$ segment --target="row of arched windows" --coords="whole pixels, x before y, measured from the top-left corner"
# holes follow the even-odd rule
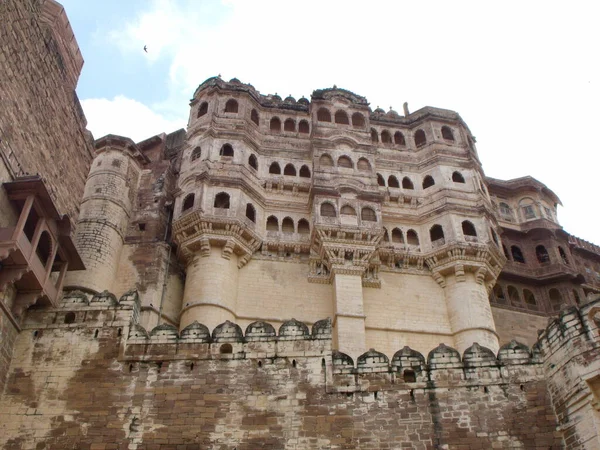
[[[384,235],[383,242],[414,245],[419,245],[419,240],[417,232],[411,229],[406,232],[406,237],[400,228],[396,227],[392,229],[391,233],[384,227]],[[443,244],[445,237],[443,227],[438,224],[434,224],[429,231],[431,243]],[[472,222],[466,220],[462,222],[462,229],[464,237],[477,237],[477,233],[475,227]]]
[[[351,169],[355,168],[353,160],[349,156],[343,155],[338,158],[337,163],[337,167],[347,168]],[[332,158],[329,154],[325,153],[320,156],[319,163],[321,167],[334,167],[334,162]],[[363,171],[371,171],[371,165],[367,158],[362,157],[357,160],[356,166],[357,169]]]
[[[310,170],[307,165],[302,165],[299,171],[297,171],[295,166],[290,163],[285,165],[283,171],[283,175],[288,176],[296,176],[298,173],[300,177],[306,178],[310,178],[311,174],[310,175]],[[278,175],[282,174],[281,167],[278,162],[272,162],[269,168],[269,174],[274,174]]]
[[[355,112],[350,119],[347,113],[342,110],[337,110],[334,115],[334,120],[336,124],[348,125],[352,124],[353,127],[361,128],[365,128],[365,117],[361,113]],[[330,111],[324,107],[320,107],[317,112],[317,120],[320,122],[332,122],[332,116]]]
[[[510,260],[511,256],[514,262],[525,264],[526,260],[520,247],[516,245],[512,245],[510,248],[510,257],[506,246],[503,245],[503,250],[506,258]],[[547,264],[552,262],[550,255],[547,250],[545,246],[541,245],[537,245],[535,249],[536,259],[541,264]],[[564,264],[569,265],[569,260],[565,251],[560,245],[558,251],[561,259]]]
[[[297,132],[309,134],[310,128],[309,124],[307,120],[300,120],[296,131],[296,122],[293,118],[289,118],[284,121],[283,126],[283,130],[287,132]],[[277,117],[272,117],[270,121],[270,130],[274,132],[280,132],[282,128],[282,124],[281,120]]]
[[[435,180],[430,174],[424,177],[422,184],[422,188],[426,189],[434,185],[435,185]],[[390,175],[387,180],[387,186],[393,188],[400,188],[400,183],[395,175]],[[414,189],[414,185],[411,179],[406,175],[402,180],[401,184],[403,189],[411,190]],[[465,180],[463,176],[460,172],[456,171],[452,174],[452,181],[456,183],[460,183],[464,184]],[[378,173],[377,178],[378,185],[384,187],[386,186],[386,180],[382,175]]]
[[[280,226],[278,217],[272,215],[267,218],[266,225],[266,231],[280,231],[284,233],[289,233],[310,234],[310,227],[309,223],[307,219],[301,219],[295,224],[293,219],[289,217],[285,217],[281,222],[281,229]]]
[[[534,294],[530,289],[524,288],[521,293],[514,285],[508,285],[505,290],[500,284],[496,284],[493,289],[491,299],[494,302],[504,304],[508,304],[515,307],[522,307],[524,302],[526,307],[533,309],[538,309],[538,302]],[[552,288],[547,291],[550,309],[553,311],[559,311],[563,302],[563,294],[556,288]],[[580,303],[579,293],[573,288],[573,297],[576,303]]]
[[[393,136],[389,130],[383,130],[380,136],[375,128],[371,128],[371,139],[372,143],[379,143],[391,145],[406,146],[406,140],[402,132],[396,131]],[[419,129],[414,133],[413,138],[414,142],[417,147],[422,147],[428,142],[424,130]],[[451,128],[447,126],[443,126],[441,130],[443,139],[453,142],[455,140],[453,132]]]
[[[337,217],[337,211],[335,207],[332,203],[328,202],[323,202],[320,207],[320,215],[323,217]],[[377,217],[376,213],[371,207],[363,207],[361,210],[361,220],[364,221],[377,222]],[[354,207],[350,205],[344,205],[340,210],[341,215],[353,216],[357,216],[357,213]]]

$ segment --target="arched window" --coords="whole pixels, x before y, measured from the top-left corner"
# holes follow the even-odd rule
[[[255,123],[257,125],[259,125],[259,115],[256,109],[252,109],[251,114],[251,121]]]
[[[413,190],[414,188],[413,182],[408,177],[404,177],[402,181],[402,188],[405,189],[409,190]]]
[[[222,192],[215,196],[214,205],[215,208],[225,209],[229,209],[230,207],[230,197],[228,193]]]
[[[221,147],[220,152],[220,156],[228,157],[232,157],[234,156],[234,152],[233,147],[229,144],[225,144]]]
[[[513,261],[520,263],[525,263],[525,260],[521,250],[518,246],[513,245],[512,247],[511,245],[511,252]]]
[[[521,299],[518,290],[513,286],[509,286],[507,287],[508,295],[509,299],[512,306],[520,306],[521,302]]]
[[[351,159],[349,157],[345,156],[341,156],[338,160],[339,161],[337,163],[338,167],[349,168],[353,168],[353,164]]]
[[[251,203],[247,203],[246,210],[246,217],[250,220],[255,223],[256,221],[256,212],[254,207]]]
[[[498,303],[506,303],[506,299],[502,288],[500,285],[496,284],[493,289],[493,296],[494,300]]]
[[[421,129],[420,129],[415,132],[414,139],[416,147],[420,147],[426,144],[426,137],[425,132]]]
[[[193,193],[192,194],[188,194],[184,199],[183,203],[182,204],[182,212],[186,211],[190,209],[194,206],[195,196]]]
[[[359,158],[358,162],[357,163],[357,169],[363,171],[369,171],[371,170],[371,166],[369,162],[366,158]]]
[[[538,262],[542,264],[550,262],[550,258],[547,249],[542,245],[538,245],[536,248],[536,256],[538,260]]]
[[[430,229],[430,239],[432,243],[443,244],[444,238],[444,233],[443,229],[441,225],[435,224],[437,225],[433,225]]]
[[[447,140],[454,141],[454,136],[452,131],[450,127],[446,126],[443,126],[441,130],[442,132],[442,137]]]
[[[305,120],[301,120],[299,123],[299,132],[308,134],[310,131],[309,123]]]
[[[300,219],[298,223],[298,233],[301,234],[308,234],[310,233],[310,229],[309,222],[305,219]]]
[[[406,240],[407,244],[411,245],[415,245],[418,246],[419,244],[419,240],[418,235],[415,230],[411,229],[407,231],[406,236]]]
[[[554,288],[552,288],[549,292],[550,305],[552,310],[555,311],[559,311],[561,307],[562,301],[562,296],[558,290]]]
[[[394,188],[398,188],[400,187],[398,179],[393,175],[390,175],[388,178],[388,186]]]
[[[296,170],[294,166],[290,163],[289,163],[285,166],[284,171],[284,175],[289,176],[296,176]]]
[[[348,125],[349,121],[348,116],[346,112],[342,110],[338,110],[335,114],[335,123]]]
[[[390,133],[386,130],[385,130],[381,132],[381,142],[385,144],[391,144],[392,142],[392,138]]]
[[[238,111],[238,102],[234,99],[229,99],[226,103],[225,108],[225,112],[228,113],[237,113]]]
[[[404,243],[404,239],[402,231],[398,228],[394,228],[392,231],[392,242],[397,243]]]
[[[507,204],[503,202],[499,202],[499,210],[501,215],[504,219],[508,221],[512,221],[513,216],[511,207]]]
[[[197,116],[198,118],[206,114],[208,109],[208,103],[206,102],[204,102],[199,106]]]
[[[428,175],[423,179],[423,181],[422,185],[423,189],[426,189],[436,184],[432,176]]]
[[[272,162],[269,168],[269,173],[272,174],[281,174],[281,170],[279,164],[276,162]]]
[[[317,120],[321,122],[331,122],[331,115],[328,109],[324,108],[320,108],[317,112]]]
[[[294,132],[296,128],[295,126],[295,122],[293,119],[289,118],[285,120],[284,125],[284,131]]]
[[[352,125],[355,127],[359,128],[363,128],[365,125],[365,119],[363,115],[357,112],[355,112],[352,116]]]
[[[322,202],[320,209],[320,213],[322,217],[335,217],[337,216],[335,208],[331,203],[327,202],[323,203]]]
[[[304,165],[300,168],[299,175],[301,177],[306,178],[310,178],[311,175],[310,170],[306,165]]]
[[[464,236],[468,236],[475,237],[477,236],[477,233],[475,227],[472,222],[466,220],[462,222],[462,231]]]
[[[321,167],[332,167],[333,165],[333,161],[331,157],[327,154],[323,154],[320,158],[319,163]]]
[[[559,246],[558,248],[560,256],[564,264],[569,265],[569,261],[565,252],[563,248]]]
[[[386,186],[385,181],[385,180],[382,175],[378,173],[377,176],[377,181],[379,186]]]
[[[340,213],[343,215],[347,215],[356,216],[356,212],[354,208],[352,206],[348,205],[344,205],[341,209]]]
[[[191,160],[192,162],[200,158],[201,156],[201,149],[199,146],[193,149],[191,156]]]
[[[525,289],[524,288],[523,293],[524,300],[526,304],[534,306],[538,304],[537,303],[534,295],[529,289]]]
[[[256,156],[253,154],[251,154],[248,161],[249,165],[256,170],[258,169],[258,164]]]
[[[376,130],[375,129],[371,129],[371,139],[372,143],[378,143],[379,141],[378,134]]]
[[[52,240],[49,233],[47,231],[43,231],[40,236],[36,250],[36,253],[41,262],[45,268],[47,264],[52,251]]]
[[[276,132],[280,132],[281,130],[281,122],[279,118],[275,117],[272,117],[270,121],[270,130]]]
[[[267,219],[266,227],[267,231],[279,231],[279,226],[277,217],[273,216],[269,216]]]
[[[363,207],[361,211],[361,220],[364,221],[376,222],[377,221],[377,217],[375,211],[371,208],[367,207]]]
[[[293,219],[289,218],[291,217],[287,217],[283,219],[282,224],[282,232],[285,233],[294,233],[295,229],[294,228],[294,224]]]
[[[405,146],[406,144],[405,138],[403,134],[399,131],[397,131],[394,135],[394,143],[397,145]]]
[[[463,176],[460,172],[456,171],[452,173],[452,181],[456,183],[465,183],[465,180]]]

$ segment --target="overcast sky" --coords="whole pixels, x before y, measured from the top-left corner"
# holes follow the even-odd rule
[[[598,190],[600,144],[594,137],[600,121],[600,46],[600,2],[509,1],[505,2],[462,1],[303,1],[297,2],[250,0],[197,1],[193,0],[105,0],[101,2],[62,0],[86,62],[77,90],[95,138],[111,133],[127,136],[137,141],[186,126],[189,100],[197,86],[207,78],[221,73],[225,80],[236,77],[255,86],[261,93],[310,97],[312,90],[336,85],[366,97],[372,107],[393,108],[402,114],[402,104],[407,100],[411,112],[428,105],[458,111],[477,138],[478,151],[487,175],[505,180],[530,174],[550,187],[561,199],[565,208],[559,208],[559,221],[568,232],[600,245]]]

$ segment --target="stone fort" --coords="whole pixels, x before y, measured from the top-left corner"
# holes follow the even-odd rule
[[[0,62],[3,74],[0,93],[0,445],[6,449],[489,449],[493,448],[600,449],[600,247],[565,232],[557,220],[558,195],[531,176],[505,181],[485,176],[471,130],[456,112],[429,106],[415,111],[372,110],[366,98],[338,87],[315,90],[309,99],[260,94],[251,84],[214,77],[200,83],[190,103],[188,129],[156,134],[140,143],[116,134],[93,139],[74,89],[84,62],[63,7],[53,0],[7,0],[1,3]]]

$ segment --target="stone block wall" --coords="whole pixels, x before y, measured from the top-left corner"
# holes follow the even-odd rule
[[[411,448],[415,449],[564,448],[545,374],[547,365],[538,344],[531,349],[514,341],[502,347],[497,356],[476,343],[461,355],[450,347],[441,344],[425,356],[405,346],[391,357],[372,349],[355,360],[331,349],[331,321],[322,319],[310,328],[292,318],[277,329],[265,322],[256,322],[243,329],[228,321],[211,330],[196,322],[179,332],[173,325],[162,324],[149,332],[137,324],[140,303],[135,292],[127,293],[119,299],[107,292],[94,296],[73,292],[66,295],[59,309],[30,311],[17,342],[6,388],[0,400],[0,445],[7,449],[35,448],[121,449],[270,449]]]

